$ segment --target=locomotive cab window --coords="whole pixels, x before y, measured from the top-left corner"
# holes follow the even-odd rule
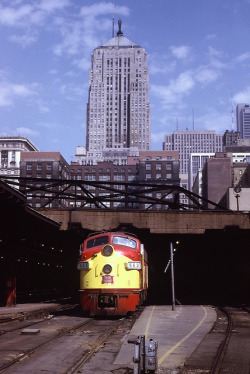
[[[100,237],[96,237],[92,239],[87,242],[86,247],[88,249],[93,247],[102,245],[107,244],[108,244],[109,241],[109,237],[107,236],[102,236]]]
[[[132,239],[127,238],[119,236],[114,236],[113,239],[113,244],[116,244],[126,246],[134,249],[135,247],[136,249],[136,241]]]

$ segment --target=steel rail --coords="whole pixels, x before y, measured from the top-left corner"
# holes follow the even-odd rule
[[[77,372],[98,350],[102,345],[117,328],[124,322],[125,318],[122,318],[119,322],[106,333],[105,333],[97,343],[77,364],[72,371],[67,370],[69,371],[66,372],[72,374],[77,373]]]
[[[228,322],[224,340],[222,342],[219,349],[216,357],[211,371],[210,374],[218,374],[222,364],[227,348],[230,339],[232,328],[232,321],[231,314],[224,308],[220,307],[219,310],[220,310],[226,315],[227,319]]]
[[[53,337],[34,347],[25,352],[15,359],[8,362],[0,367],[0,372],[13,365],[28,357],[42,347],[48,344],[52,341],[57,339],[71,332],[76,330],[81,327],[88,324],[93,321],[93,318],[91,318],[86,321],[75,326],[67,329]]]

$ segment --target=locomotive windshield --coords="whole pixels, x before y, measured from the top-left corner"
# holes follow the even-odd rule
[[[123,245],[131,248],[136,248],[136,242],[135,240],[124,237],[118,236],[114,236],[113,239],[113,244]]]
[[[102,236],[100,237],[96,237],[88,241],[87,242],[86,247],[87,249],[97,246],[107,244],[109,241],[109,237],[107,236]]]

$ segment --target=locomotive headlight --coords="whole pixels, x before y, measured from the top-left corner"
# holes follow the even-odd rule
[[[127,269],[130,270],[134,269],[136,270],[140,270],[141,268],[141,262],[139,261],[131,261],[127,262]]]
[[[113,247],[110,245],[105,245],[102,250],[102,254],[105,256],[110,256],[113,252]]]
[[[77,265],[77,269],[80,270],[87,270],[91,269],[92,265],[92,262],[86,261],[79,261]]]
[[[112,266],[110,264],[106,264],[105,266],[104,264],[103,271],[105,274],[110,274],[112,270]]]

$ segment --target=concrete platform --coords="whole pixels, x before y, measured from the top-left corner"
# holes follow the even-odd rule
[[[206,306],[177,306],[174,312],[171,306],[147,306],[134,325],[129,335],[125,336],[123,345],[113,364],[133,368],[132,358],[134,354],[134,344],[128,344],[127,339],[136,338],[140,335],[145,335],[146,340],[151,339],[158,341],[158,368],[157,372],[168,372],[175,373],[175,369],[182,367],[188,358],[198,346],[204,337],[212,328],[217,317],[216,311],[212,307]]]
[[[28,303],[24,304],[17,304],[16,306],[8,307],[0,307],[0,321],[6,319],[12,319],[30,315],[30,314],[47,312],[51,311],[56,310],[60,307],[60,304],[54,303]]]

